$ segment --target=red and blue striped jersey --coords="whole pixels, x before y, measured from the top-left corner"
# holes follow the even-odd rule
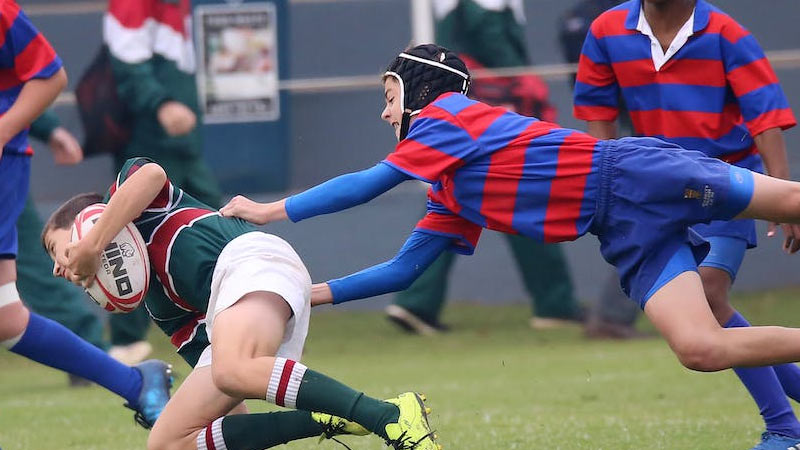
[[[62,67],[62,63],[52,47],[44,37],[33,25],[14,0],[4,0],[0,5],[0,116],[9,110],[16,100],[25,83],[30,80],[38,78],[46,79],[52,76]],[[27,128],[13,137],[3,148],[3,153],[32,154],[32,149],[28,142],[28,132]]]
[[[417,225],[416,230],[455,238],[454,251],[472,253],[483,227],[508,233],[525,235],[542,242],[555,242],[573,240],[587,232],[594,212],[599,180],[599,148],[605,144],[587,134],[485,104],[455,93],[446,93],[424,108],[411,126],[408,135],[383,162],[415,178],[432,184],[428,194],[428,213]]]
[[[696,3],[692,33],[688,41],[657,71],[652,60],[650,38],[637,30],[641,5],[640,0],[631,0],[607,11],[594,21],[586,38],[580,58],[574,97],[574,116],[585,121],[613,120],[617,117],[620,91],[629,109],[636,134],[657,137],[729,162],[737,162],[757,152],[753,138],[769,128],[791,128],[796,122],[776,75],[756,40],[747,30],[726,14],[703,0]]]

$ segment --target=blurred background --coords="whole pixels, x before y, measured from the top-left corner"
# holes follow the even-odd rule
[[[378,118],[383,102],[379,81],[386,63],[417,36],[432,36],[424,12],[413,19],[416,2],[404,0],[286,0],[274,2],[277,20],[276,45],[280,95],[278,114],[249,124],[205,124],[205,156],[227,196],[245,192],[260,200],[276,199],[343,173],[369,167],[391,152],[396,142],[393,131]],[[425,193],[423,185],[407,182],[366,206],[296,224],[271,225],[266,229],[290,241],[304,259],[315,282],[341,276],[392,257],[403,242],[422,212]],[[70,86],[54,107],[64,126],[81,138],[82,131],[71,91],[101,45],[104,1],[27,0],[21,4],[33,21],[56,48],[70,76]],[[794,111],[800,101],[800,3],[795,0],[773,0],[755,9],[751,0],[718,0],[713,2],[752,31],[770,58]],[[547,83],[562,126],[582,129],[584,125],[572,117],[570,80],[557,35],[562,17],[578,0],[528,0],[524,2],[527,20],[525,34],[532,62]],[[448,296],[456,300],[478,302],[523,303],[527,297],[506,245],[495,232],[485,231],[474,257],[457,259]],[[45,216],[60,202],[76,193],[93,190],[104,191],[111,182],[113,159],[107,155],[92,156],[77,166],[56,168],[45,147],[34,141],[37,152],[33,165],[31,192]],[[798,259],[780,253],[780,239],[762,239],[758,248],[749,252],[733,290],[743,291],[797,285]],[[579,300],[590,301],[597,297],[609,269],[598,253],[596,238],[587,236],[564,246]],[[800,172],[800,132],[796,127],[785,134],[794,179]],[[382,307],[389,301],[387,297],[346,307]],[[766,227],[760,224],[760,237],[765,237]],[[235,9],[236,4],[219,2]]]

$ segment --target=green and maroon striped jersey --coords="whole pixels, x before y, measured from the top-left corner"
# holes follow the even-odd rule
[[[213,271],[220,253],[227,243],[239,236],[257,230],[254,226],[240,219],[222,217],[219,212],[195,199],[174,185],[168,180],[152,203],[133,222],[142,235],[146,243],[152,270],[150,287],[144,301],[149,314],[160,328],[169,336],[181,355],[193,367],[208,341],[205,329],[205,315],[207,310]],[[124,165],[105,197],[106,203],[120,186],[139,168],[154,161],[142,157],[129,159]]]

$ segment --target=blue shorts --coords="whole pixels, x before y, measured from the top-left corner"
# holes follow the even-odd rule
[[[697,232],[705,238],[710,240],[713,237],[726,237],[740,239],[746,241],[748,249],[757,246],[757,238],[755,220],[751,219],[739,219],[730,221],[713,221],[708,224],[698,224],[691,227]],[[736,163],[736,166],[743,167],[755,172],[763,173],[763,165],[760,156],[756,155],[752,155]]]
[[[0,210],[2,214],[0,218],[0,259],[15,259],[18,252],[16,223],[19,216],[24,207],[29,188],[30,168],[30,155],[4,154],[0,158]]]
[[[713,267],[724,271],[728,273],[732,281],[734,281],[743,260],[748,244],[745,240],[733,237],[723,236],[710,236],[705,238],[710,244],[710,250],[707,256],[700,264],[701,267]]]
[[[710,245],[710,251],[699,265],[703,267],[714,267],[726,271],[734,281],[748,244],[742,239],[728,237],[714,236],[707,239]],[[655,292],[677,276],[684,272],[697,270],[697,263],[690,245],[682,245],[668,261],[640,304],[643,309],[647,301]]]
[[[601,179],[596,212],[591,231],[600,239],[602,256],[618,270],[623,290],[642,307],[667,264],[681,247],[687,244],[693,259],[691,271],[705,258],[709,250],[709,243],[689,227],[699,223],[708,223],[713,220],[730,220],[746,208],[752,196],[753,180],[749,170],[733,166],[695,151],[686,150],[676,145],[653,138],[624,138],[617,141],[610,141],[603,153],[601,164]]]

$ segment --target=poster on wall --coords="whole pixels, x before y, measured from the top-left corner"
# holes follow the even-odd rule
[[[198,6],[195,11],[196,40],[198,49],[198,84],[205,123],[217,123],[271,121],[277,120],[280,116],[279,93],[277,29],[277,16],[274,4],[265,2]]]

